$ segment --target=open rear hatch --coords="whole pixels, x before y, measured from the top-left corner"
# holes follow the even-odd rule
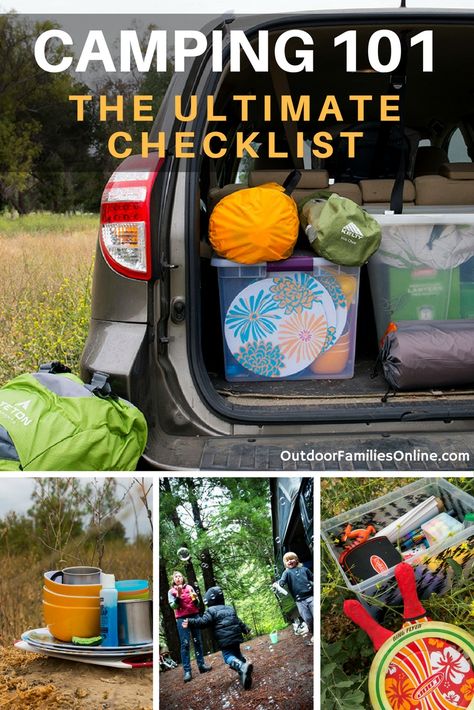
[[[348,98],[352,93],[379,97],[392,89],[388,74],[368,71],[362,61],[360,71],[347,74],[341,53],[334,49],[334,38],[352,27],[336,24],[335,20],[306,28],[315,38],[320,69],[310,82],[306,73],[296,73],[282,77],[282,73],[258,74],[244,60],[239,73],[224,72],[215,99],[216,114],[226,114],[228,143],[237,131],[259,132],[254,143],[259,157],[236,159],[230,150],[218,161],[202,156],[200,174],[189,172],[190,204],[200,204],[199,220],[192,223],[189,237],[191,298],[202,305],[196,313],[188,344],[195,381],[211,409],[232,422],[387,422],[471,419],[473,415],[474,386],[441,389],[428,387],[411,392],[391,393],[380,370],[374,377],[381,329],[373,317],[381,305],[373,302],[374,285],[365,266],[361,271],[357,319],[356,353],[353,377],[346,379],[275,379],[231,381],[226,379],[217,269],[211,265],[207,234],[209,215],[220,190],[222,196],[245,186],[252,174],[262,170],[290,170],[295,167],[329,177],[328,188],[345,196],[360,195],[359,203],[370,212],[381,215],[391,206],[386,201],[386,185],[378,186],[376,182],[394,180],[397,166],[387,160],[391,139],[381,131],[365,174],[355,175],[351,163],[347,169],[341,167],[340,121],[283,121],[277,118],[264,122],[262,97],[270,95],[273,113],[283,92],[289,91],[297,105],[299,95],[310,94],[311,102],[319,105],[327,94],[336,95],[345,127],[372,126],[380,119],[378,102],[367,105],[363,123]],[[411,51],[408,58],[406,104],[404,114],[404,133],[408,156],[406,179],[410,186],[404,199],[403,217],[432,213],[432,224],[462,221],[472,228],[472,257],[474,251],[474,179],[461,181],[469,197],[460,197],[454,178],[441,175],[439,166],[428,168],[428,173],[417,172],[416,157],[419,146],[451,151],[447,161],[459,162],[451,136],[461,129],[469,152],[472,148],[474,107],[470,83],[460,76],[460,68],[469,65],[469,48],[474,44],[474,26],[450,20],[431,25],[416,18],[400,21],[400,16],[387,19],[386,26],[403,38],[430,28],[435,32],[436,62],[434,74],[423,73],[420,64],[421,52]],[[331,157],[323,159],[311,151],[311,135],[318,131],[328,130],[335,149]],[[459,305],[460,279],[469,279],[474,267],[461,273],[456,265],[456,298],[449,290],[445,298],[457,300],[451,317],[474,317]],[[236,94],[253,94],[257,99],[250,105],[248,121],[243,121],[231,99]],[[363,47],[376,28],[358,18],[358,40]],[[274,130],[281,157],[269,159],[265,135]],[[294,155],[295,131],[303,132],[305,147],[299,158]],[[209,123],[206,131],[219,130],[219,124]],[[431,318],[429,302],[421,318]],[[382,43],[380,56],[383,63],[387,47]],[[455,196],[452,203],[446,201],[446,190]],[[434,195],[432,204],[426,194]],[[286,28],[279,26],[277,34]]]

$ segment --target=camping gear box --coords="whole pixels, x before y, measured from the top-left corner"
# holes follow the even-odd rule
[[[270,379],[340,379],[353,377],[360,268],[339,266],[323,259],[304,254],[296,254],[286,260],[248,266],[219,258],[213,258],[211,263],[218,268],[221,315],[224,344],[225,376],[228,381],[258,381]]]
[[[368,268],[378,339],[382,338],[389,323],[401,320],[445,320],[467,318],[472,311],[472,300],[470,268],[474,255],[474,214],[418,214],[408,213],[401,215],[386,214],[375,216],[382,227],[382,241],[378,252],[372,256],[368,263]]]
[[[446,511],[452,511],[453,516],[462,523],[466,514],[474,511],[474,497],[441,478],[424,478],[365,504],[321,523],[321,536],[349,591],[358,596],[374,615],[382,605],[395,606],[401,603],[401,597],[394,576],[394,566],[384,572],[359,583],[352,583],[339,562],[339,558],[344,549],[343,544],[337,542],[346,525],[350,524],[354,528],[363,528],[372,524],[377,532],[431,496],[436,496],[442,500]],[[443,595],[455,586],[461,569],[466,576],[474,564],[474,522],[458,533],[435,545],[431,546],[423,553],[408,562],[414,567],[419,597],[424,599],[433,593]]]
[[[383,336],[389,323],[404,320],[438,320],[457,319],[461,318],[459,269],[439,270],[428,268],[405,269],[389,266],[380,262],[380,258],[376,256],[371,261],[369,268],[370,281],[378,337],[379,341]]]

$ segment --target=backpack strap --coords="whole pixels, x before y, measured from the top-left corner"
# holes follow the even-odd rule
[[[116,395],[112,391],[111,386],[109,382],[109,376],[107,373],[99,372],[94,372],[90,384],[84,384],[84,387],[90,391],[95,395],[102,398],[108,398],[117,399]]]
[[[390,210],[397,214],[403,213],[403,194],[406,174],[405,127],[405,114],[406,94],[407,72],[407,51],[408,39],[406,33],[403,33],[401,37],[402,54],[397,73],[392,75],[390,79],[391,88],[398,91],[399,96],[400,118],[398,125],[398,131],[400,143],[400,151],[399,164],[392,191],[390,201]]]
[[[113,392],[109,380],[109,376],[107,373],[99,372],[94,372],[90,384],[84,384],[83,386],[93,394],[99,397],[117,399],[117,397]],[[58,361],[53,361],[53,362],[41,364],[38,371],[50,374],[58,374],[71,373],[71,369]]]
[[[300,171],[295,168],[287,177],[283,183],[284,191],[286,195],[290,196],[293,191],[296,187],[300,180],[302,175]]]
[[[45,363],[41,364],[38,370],[40,372],[45,372],[51,374],[56,374],[71,373],[71,369],[58,361],[51,361],[53,362]]]

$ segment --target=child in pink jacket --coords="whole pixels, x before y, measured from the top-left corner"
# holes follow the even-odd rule
[[[181,646],[181,657],[184,675],[184,682],[192,681],[190,653],[190,639],[193,639],[195,654],[198,667],[200,673],[210,671],[212,667],[206,664],[204,658],[201,634],[199,628],[193,628],[191,637],[191,631],[188,627],[183,627],[183,620],[190,618],[195,618],[199,616],[198,596],[192,586],[186,583],[184,576],[179,572],[173,572],[173,584],[168,592],[168,599],[170,606],[174,609]]]

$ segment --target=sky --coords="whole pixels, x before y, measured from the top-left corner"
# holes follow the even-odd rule
[[[400,0],[294,0],[290,3],[286,0],[260,0],[256,5],[255,0],[201,0],[198,4],[200,13],[210,13],[218,15],[229,12],[240,13],[288,12],[289,6],[293,11],[317,10],[322,9],[379,7],[391,8],[400,6]],[[130,14],[131,4],[129,0],[84,0],[79,4],[67,4],[62,0],[0,0],[0,8],[4,11],[13,9],[21,13],[37,13],[76,14],[79,8],[81,13],[119,13]],[[466,8],[474,10],[474,0],[405,0],[408,7]],[[132,7],[135,14],[159,14],[160,3],[155,0],[134,0]],[[172,7],[174,13],[196,14],[196,0],[175,0]]]
[[[0,481],[0,518],[10,511],[14,511],[19,514],[24,514],[31,506],[31,494],[34,488],[34,478],[17,478],[13,479],[2,477]],[[140,534],[148,535],[151,531],[144,507],[135,493],[132,503],[124,503],[118,517],[126,529],[127,538],[133,540],[136,534],[134,507],[137,514],[138,528]],[[121,496],[132,482],[132,478],[117,478],[117,497]],[[86,482],[86,479],[79,477],[80,482]],[[152,503],[150,494],[150,507]]]

